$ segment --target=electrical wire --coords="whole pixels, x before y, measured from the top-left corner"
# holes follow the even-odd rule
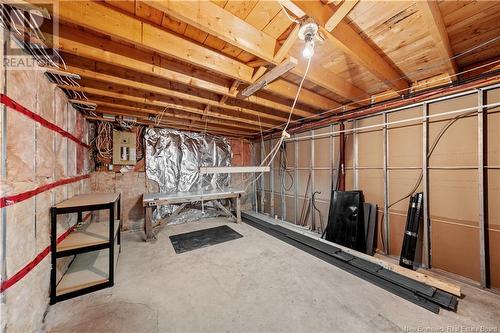
[[[365,102],[371,102],[371,98],[365,98],[364,95],[360,95],[352,101],[337,107],[315,114],[292,121],[288,120],[287,123],[298,123],[315,118],[320,118],[331,113],[336,113],[344,109],[349,106],[356,105]],[[477,50],[487,45],[498,41],[500,38],[498,36],[487,41],[472,47],[459,54],[447,59],[440,60],[439,63],[440,64],[448,60],[453,60]],[[475,71],[482,68],[487,67],[500,62],[500,60],[494,60],[494,61],[452,74],[448,77],[457,77],[460,75]],[[447,80],[448,78],[439,77],[413,86],[412,89],[428,86],[430,84],[441,81]],[[408,89],[400,89],[398,90],[391,90],[390,92],[379,94],[378,97],[392,96],[395,93],[403,93]],[[404,79],[409,79],[408,75],[421,72],[422,69],[406,74],[398,78],[391,81],[385,81],[388,82],[392,82]],[[272,127],[265,130],[267,132],[281,128],[286,123],[283,123]],[[427,71],[431,66],[436,67],[432,65],[425,68]],[[254,135],[258,133],[251,133]]]
[[[356,104],[364,101],[368,101],[370,99],[363,99],[347,104],[346,104],[333,109],[324,111],[320,113],[305,117],[292,121],[292,123],[299,123],[305,120],[310,120],[310,119],[324,116],[329,113],[335,113],[342,110],[346,107],[350,105]],[[500,59],[486,64],[475,67],[468,70],[465,70],[456,74],[449,76],[456,76],[470,72],[499,63],[500,63]],[[423,86],[435,82],[444,80],[444,78],[437,78],[436,80],[428,81],[425,84],[413,86],[416,87]],[[272,127],[265,131],[270,131],[274,129],[280,129],[283,124]],[[392,95],[392,93],[383,94],[378,96]],[[395,92],[401,92],[405,90],[400,90]],[[255,134],[257,133],[252,133]]]
[[[476,113],[476,111],[471,111],[456,116],[448,121],[448,122],[440,131],[429,148],[427,155],[428,160],[431,156],[440,140],[446,131],[458,120]],[[398,203],[406,199],[415,193],[418,189],[423,178],[423,169],[421,171],[415,185],[406,195],[392,203],[388,205],[388,209],[392,207]]]
[[[342,130],[306,136],[302,136],[299,138],[290,139],[286,140],[295,141],[300,141],[310,139],[316,139],[324,137],[332,136],[336,136],[342,133],[351,133],[363,130],[372,130],[377,128],[381,128],[385,126],[392,125],[404,124],[405,123],[434,118],[439,117],[471,111],[477,110],[477,107],[469,107],[467,108],[457,109],[445,112],[430,115],[411,118],[388,122],[384,122],[376,124]],[[500,106],[500,103],[491,103],[486,105],[482,106],[484,110]]]
[[[312,58],[309,58],[307,64],[306,69],[298,87],[297,92],[291,107],[287,123],[283,129],[282,134],[280,138],[276,144],[270,152],[264,159],[259,166],[263,166],[266,162],[269,157],[270,157],[269,161],[266,166],[270,166],[274,159],[285,137],[290,136],[286,132],[299,96],[302,89],[303,84],[307,76],[310,66]],[[258,180],[262,176],[263,172],[260,172],[258,176],[253,180],[246,185],[245,189],[245,193],[248,187]]]
[[[120,127],[124,129],[129,130],[133,127],[136,126],[136,120],[124,120],[123,116],[120,117],[116,119]]]
[[[290,21],[291,21],[295,23],[301,23],[296,19],[292,18],[289,14],[287,10],[283,5],[281,2],[282,1],[278,1],[279,4],[286,15]]]
[[[98,121],[96,128],[96,135],[90,143],[95,146],[95,151],[97,154],[96,158],[99,162],[103,163],[109,163],[112,158],[112,138],[113,126],[111,123],[107,122]]]
[[[427,154],[427,159],[429,159],[434,151],[437,145],[444,134],[456,121],[464,117],[467,117],[477,112],[471,111],[456,116],[452,119],[450,119],[446,125],[441,128],[440,132],[439,132],[431,145]],[[412,196],[418,189],[423,179],[423,170],[421,170],[418,177],[416,182],[412,189],[405,195],[387,206],[388,210],[400,202]],[[384,253],[387,249],[387,244],[384,242],[383,233],[381,229],[381,234],[382,242],[384,249]],[[382,213],[382,221],[384,218],[384,213]]]
[[[315,203],[315,195],[317,194],[321,194],[321,192],[319,191],[315,191],[312,195],[311,199],[311,203],[313,207],[318,213],[320,220],[320,228],[319,232],[322,233],[323,233],[324,228],[323,221],[323,217],[321,212],[317,207]]]
[[[156,114],[153,120],[156,128],[157,127],[162,123],[163,117],[165,113],[168,109],[170,107],[165,107],[160,113]]]
[[[144,136],[144,132],[145,126],[142,125],[138,125],[136,129],[136,143],[137,147],[136,156],[136,160],[139,161],[144,157],[144,141],[143,143]]]
[[[293,187],[294,185],[294,178],[292,174],[288,168],[288,161],[286,151],[286,147],[287,146],[283,145],[280,148],[280,153],[279,157],[281,186],[282,190],[286,192],[290,191]],[[286,182],[286,176],[288,176],[290,180],[290,186],[287,187],[285,186]]]

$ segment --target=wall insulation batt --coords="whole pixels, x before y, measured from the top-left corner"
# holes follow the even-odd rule
[[[480,230],[482,218],[480,202],[484,200],[485,246],[488,250],[485,259],[489,264],[489,270],[484,273],[492,287],[500,288],[500,172],[500,107],[486,109],[482,120],[484,140],[484,169],[480,160],[479,140],[480,128],[478,106],[500,102],[500,87],[491,86],[379,113],[375,115],[345,122],[345,130],[360,129],[346,134],[345,171],[346,190],[358,189],[364,191],[365,201],[378,205],[377,249],[395,257],[400,256],[409,198],[399,201],[415,187],[416,191],[424,191],[428,198],[429,230],[429,263],[432,268],[452,273],[479,284],[481,280],[481,249]],[[339,148],[339,124],[333,124],[329,126],[295,134],[286,143],[287,171],[293,178],[283,174],[279,162],[279,153],[272,165],[273,170],[269,175],[265,174],[257,185],[256,199],[258,210],[294,223],[299,224],[305,198],[310,198],[315,191],[320,191],[315,200],[325,224],[327,223],[332,175],[335,175]],[[257,163],[269,152],[274,143],[275,139],[254,143],[254,155]],[[424,229],[421,225],[417,254],[418,261],[425,264]],[[428,159],[424,157],[440,132],[447,124],[451,124],[437,143],[435,149]],[[315,212],[303,223],[310,227],[315,222],[315,229],[319,230],[319,213]],[[459,113],[437,116],[442,113],[472,107],[471,113],[453,120]],[[484,181],[480,181],[480,169],[484,170]],[[424,115],[434,116],[425,121],[421,120]],[[412,120],[394,124],[390,123],[404,120]],[[386,123],[388,126],[373,126]]]
[[[2,299],[1,328],[13,332],[27,332],[39,329],[49,301],[50,256],[48,249],[50,242],[50,216],[49,209],[53,205],[77,194],[90,192],[90,180],[84,176],[89,174],[89,161],[87,148],[10,107],[2,106],[1,124],[2,160],[1,196],[3,204],[1,209],[2,227],[2,283]],[[1,92],[10,99],[49,122],[56,125],[84,142],[88,142],[87,133],[87,124],[79,113],[68,103],[65,94],[46,79],[41,68],[34,68],[27,70],[2,68],[2,76],[6,81]],[[60,235],[76,222],[76,214],[58,216]],[[40,188],[45,185],[50,189],[27,195],[16,201],[4,200],[5,197],[21,194]],[[60,270],[64,270],[68,261],[59,260]],[[67,184],[58,185],[63,181]]]

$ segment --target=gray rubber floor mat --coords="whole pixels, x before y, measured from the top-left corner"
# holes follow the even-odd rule
[[[215,227],[181,234],[173,235],[169,237],[176,253],[182,253],[197,249],[214,245],[240,238],[243,236],[226,225]]]

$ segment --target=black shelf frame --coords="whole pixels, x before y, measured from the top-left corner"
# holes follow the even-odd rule
[[[114,269],[115,264],[114,260],[115,242],[117,242],[119,251],[121,253],[121,222],[120,218],[121,212],[121,194],[119,193],[115,201],[103,204],[83,205],[60,208],[56,206],[51,207],[51,242],[50,246],[51,252],[50,300],[51,305],[59,302],[110,287],[114,286]],[[59,295],[57,295],[57,259],[64,257],[101,250],[109,249],[109,274],[108,281]],[[99,210],[109,210],[109,241],[106,243],[88,246],[67,250],[57,252],[57,216],[63,214],[77,213],[77,224],[83,222],[83,212],[96,211]],[[115,209],[116,211],[116,219],[120,221],[115,236]]]

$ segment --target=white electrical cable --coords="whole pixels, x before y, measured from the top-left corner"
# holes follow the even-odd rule
[[[348,106],[358,104],[364,102],[370,102],[372,98],[361,98],[335,108],[334,108],[315,114],[292,121],[290,123],[298,123],[315,118],[320,118],[325,115],[330,113],[334,113],[337,111],[342,111],[342,109]],[[455,59],[494,42],[498,41],[500,37],[496,37],[473,47],[459,54],[449,58],[450,59]],[[500,62],[500,60],[494,60],[494,61],[465,70],[454,74],[450,74],[449,77],[454,77],[477,70],[481,68],[487,67]],[[448,80],[448,78],[441,77],[415,85],[414,84],[413,89],[427,86],[436,82]],[[394,94],[406,91],[408,89],[399,89],[401,90],[392,91],[378,95],[379,97],[390,96]],[[280,129],[285,123],[266,129],[267,132],[277,129]],[[392,82],[406,78],[414,72],[412,72],[391,81],[386,82]],[[432,66],[427,66],[424,70],[428,70]],[[440,64],[448,59],[438,61]],[[422,70],[417,70],[415,73],[421,72]],[[254,135],[259,134],[256,132],[251,134]],[[432,68],[436,66],[433,64]]]
[[[290,138],[285,141],[301,141],[311,139],[315,139],[332,136],[336,136],[342,133],[348,133],[377,128],[381,129],[386,126],[393,125],[404,124],[404,123],[430,119],[443,116],[466,112],[474,111],[478,109],[478,106],[473,106],[475,107],[463,108],[441,113],[434,114],[430,115],[411,118],[389,122],[387,122],[350,129],[342,130],[319,134],[306,136],[302,136],[299,138]],[[500,107],[500,102],[496,103],[493,103],[481,106],[482,110],[486,110],[491,108]]]
[[[333,113],[336,111],[341,111],[343,107],[349,106],[350,105],[359,103],[360,102],[367,101],[370,99],[361,99],[338,107],[333,109],[327,110],[320,113],[305,117],[293,121],[290,123],[298,123],[310,119],[320,117],[328,113]],[[459,73],[449,76],[456,76],[482,68],[487,67],[493,64],[500,63],[500,60],[495,60],[495,61],[463,71]],[[418,87],[427,85],[434,82],[445,80],[445,78],[438,78],[432,81],[428,81],[420,85],[413,86]],[[281,128],[285,123],[267,129],[266,131],[268,131]],[[391,95],[394,93],[388,93],[380,95],[379,96]],[[403,89],[394,92],[400,92],[405,90]],[[254,135],[258,134],[256,131]]]
[[[293,19],[288,13],[287,9],[285,8],[281,2],[281,1],[278,0],[278,2],[284,12],[290,21],[294,22],[295,23],[300,23],[297,19]]]
[[[265,163],[270,156],[272,156],[266,166],[270,166],[272,163],[285,137],[290,137],[286,131],[291,120],[292,115],[302,88],[304,82],[307,76],[310,66],[312,58],[309,58],[307,64],[306,69],[297,90],[297,92],[291,107],[289,115],[288,120],[283,130],[280,138],[277,142],[275,146],[273,147],[269,153],[263,160],[259,166],[260,168]],[[249,182],[245,188],[245,192],[247,191],[248,187],[257,181],[262,176],[263,172],[260,172],[258,176],[253,180]],[[258,169],[256,168],[255,172]]]
[[[96,150],[99,157],[103,159],[111,159],[112,155],[112,135],[113,127],[111,123],[105,122],[98,122],[96,130],[97,132],[95,138],[91,142],[91,144],[95,143]]]

